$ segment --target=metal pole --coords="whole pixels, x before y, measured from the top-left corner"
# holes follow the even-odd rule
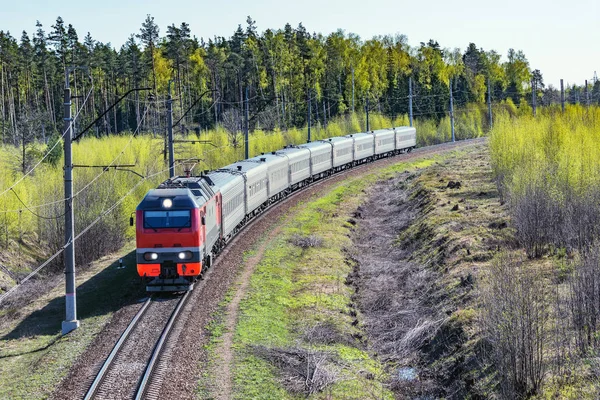
[[[245,159],[249,159],[249,108],[248,91],[248,87],[246,87],[245,94]]]
[[[488,107],[489,121],[489,125],[490,131],[493,127],[493,119],[491,101],[491,87],[489,77],[488,79]]]
[[[413,102],[412,83],[412,77],[409,77],[409,119],[410,127],[414,126],[413,125]]]
[[[311,105],[310,88],[307,92],[308,102],[307,114],[308,128],[308,135],[307,142],[310,143],[311,141]]]
[[[536,97],[535,82],[533,76],[531,81],[532,93],[532,101],[533,115],[535,118],[536,114]]]
[[[64,257],[66,293],[65,291],[66,313],[66,317],[62,324],[62,334],[64,335],[78,328],[79,324],[76,311],[75,263],[74,234],[73,188],[72,163],[72,132],[71,99],[71,93],[69,85],[69,76],[71,69],[69,68],[66,72],[65,78],[64,101],[64,182],[65,208],[65,248]]]
[[[450,98],[450,110],[451,126],[452,142],[455,142],[455,130],[454,119],[453,98],[452,86],[452,82],[451,78],[449,82]]]
[[[565,110],[565,99],[564,84],[563,79],[560,80],[561,94],[561,103],[562,111],[564,114]]]
[[[169,174],[170,178],[174,178],[174,157],[173,134],[173,123],[172,118],[173,114],[172,107],[171,84],[170,80],[168,86],[167,111],[168,146],[169,162]]]
[[[585,82],[585,91],[586,107],[589,107],[590,104],[589,99],[588,85],[588,81],[586,79]]]
[[[366,131],[368,132],[370,131],[369,120],[369,97],[367,97],[366,102]]]
[[[352,113],[354,113],[355,109],[355,82],[354,67],[352,67]]]

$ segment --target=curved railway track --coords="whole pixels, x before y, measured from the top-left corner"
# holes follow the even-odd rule
[[[131,321],[113,348],[88,390],[84,398],[85,400],[98,399],[122,399],[126,398],[141,399],[146,395],[154,392],[150,384],[160,387],[160,382],[156,379],[150,380],[156,370],[156,366],[171,333],[174,325],[191,292],[187,292],[179,297],[172,296],[167,298],[157,297],[149,297]],[[161,331],[155,328],[161,326],[160,321],[164,327]]]
[[[205,281],[199,282],[194,290],[179,297],[155,297],[147,299],[125,328],[109,355],[97,355],[106,359],[95,376],[93,383],[84,389],[85,399],[135,399],[188,398],[196,384],[188,385],[180,380],[189,380],[190,376],[195,374],[195,368],[189,368],[192,364],[197,365],[198,350],[202,345],[202,332],[207,316],[219,300],[218,292],[224,294],[232,282],[229,277],[222,282],[211,282],[210,277],[216,272],[217,281],[224,278],[223,274],[230,274],[236,270],[232,265],[239,261],[232,261],[229,253],[233,251],[235,258],[239,258],[237,247],[243,246],[244,241],[253,241],[263,228],[263,220],[272,220],[281,216],[277,210],[286,209],[285,204],[293,204],[292,200],[306,196],[329,183],[335,184],[351,176],[408,159],[425,156],[465,145],[479,143],[485,138],[420,148],[409,155],[384,158],[348,169],[312,183],[304,189],[296,191],[280,201],[272,204],[258,215],[248,221],[232,239],[215,260],[214,265],[207,272]],[[184,307],[189,298],[191,303],[205,304],[204,314],[190,325],[189,316],[194,315],[190,307]],[[178,358],[187,353],[194,353],[190,360],[184,362]],[[186,374],[181,375],[181,364],[185,364]],[[89,374],[80,379],[90,382]],[[252,229],[256,224],[262,227],[258,230]],[[192,341],[195,348],[184,349],[189,346]],[[53,398],[61,397],[58,391]],[[170,376],[171,380],[163,379]],[[211,285],[205,286],[208,281]]]

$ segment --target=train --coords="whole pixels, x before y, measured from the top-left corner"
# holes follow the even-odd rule
[[[379,159],[409,152],[416,147],[416,128],[404,126],[328,138],[299,145],[289,145],[282,149],[240,161],[213,171],[205,171],[198,176],[180,176],[169,179],[147,193],[135,211],[137,273],[144,281],[147,292],[175,292],[192,290],[227,244],[247,223],[272,205],[284,199],[294,192],[338,172]]]

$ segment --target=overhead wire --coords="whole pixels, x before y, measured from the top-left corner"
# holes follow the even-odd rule
[[[61,248],[25,277],[19,280],[17,284],[8,290],[0,296],[0,304],[7,297],[32,278],[55,259],[72,243],[73,243],[86,233],[103,218],[115,209],[132,193],[144,182],[156,176],[167,172],[170,168],[166,168],[143,178],[139,181],[124,195],[112,205],[112,206],[105,210],[93,221],[80,232],[70,241],[66,243]],[[184,160],[176,163],[180,165],[187,160]]]
[[[54,144],[33,167],[8,188],[1,192],[0,191],[0,196],[1,196],[12,190],[15,187],[34,171],[51,153],[61,141],[57,140]],[[69,132],[75,120],[76,120],[83,109],[88,99],[94,88],[93,85],[76,114],[70,122],[69,127],[65,130],[61,136],[61,139]]]

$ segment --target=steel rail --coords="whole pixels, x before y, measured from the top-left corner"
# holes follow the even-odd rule
[[[154,368],[162,352],[164,346],[170,333],[175,321],[186,302],[187,299],[192,291],[187,291],[181,298],[177,306],[171,315],[162,333],[153,350],[152,355],[147,365],[143,376],[138,387],[135,398],[137,400],[141,400],[145,393],[146,389],[154,370]]]
[[[89,400],[93,398],[100,385],[104,379],[116,356],[134,328],[137,324],[139,320],[146,311],[152,300],[152,297],[149,297],[131,321],[126,329],[122,334],[118,341],[113,348],[113,349],[107,358],[87,392],[83,400]]]

